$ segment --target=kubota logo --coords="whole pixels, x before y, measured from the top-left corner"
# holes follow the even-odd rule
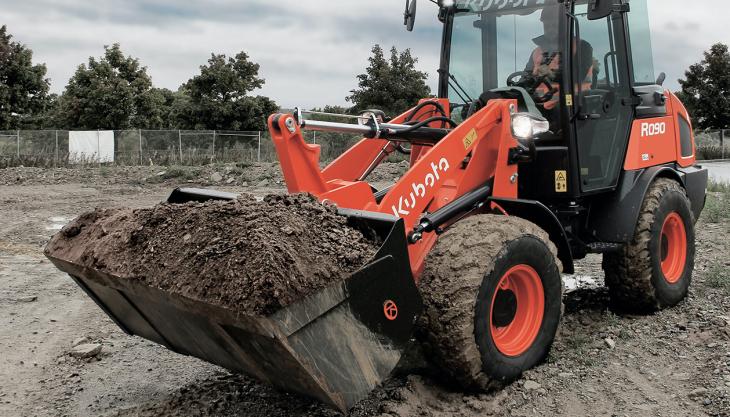
[[[475,11],[488,11],[529,7],[546,4],[546,0],[461,0],[458,8],[470,8]]]
[[[398,313],[398,309],[397,305],[394,301],[390,300],[386,300],[383,307],[385,317],[390,321],[393,321],[397,319]]]
[[[442,158],[437,164],[432,162],[430,166],[431,170],[424,178],[422,182],[410,184],[412,190],[407,197],[402,196],[399,198],[398,205],[392,205],[392,210],[395,216],[398,217],[406,216],[410,214],[410,210],[415,208],[418,200],[425,197],[428,188],[433,188],[440,179],[440,173],[448,171],[450,167],[447,158]]]

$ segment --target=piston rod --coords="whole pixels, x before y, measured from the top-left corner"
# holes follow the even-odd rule
[[[354,124],[333,122],[312,120],[301,120],[300,125],[303,130],[326,132],[330,132],[356,134],[371,138],[379,138],[397,141],[420,143],[421,142],[432,144],[438,141],[450,133],[450,129],[423,127],[415,129],[408,125],[387,123],[381,123],[377,125],[371,123],[367,124]]]

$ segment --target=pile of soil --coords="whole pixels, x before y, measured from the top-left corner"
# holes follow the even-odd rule
[[[376,238],[348,226],[345,218],[338,215],[335,206],[321,203],[309,194],[271,195],[259,201],[247,194],[234,201],[178,204],[162,203],[150,209],[100,209],[84,214],[62,229],[47,245],[45,254],[129,279],[139,280],[152,287],[248,314],[270,314],[347,276],[361,267],[374,256],[378,246]]]

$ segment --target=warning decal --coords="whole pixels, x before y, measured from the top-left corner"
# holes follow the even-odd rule
[[[478,135],[476,131],[476,129],[471,129],[471,130],[463,139],[463,143],[466,150],[468,150],[474,143],[478,139]]]
[[[562,170],[558,171],[555,171],[555,191],[558,193],[564,193],[568,191],[567,182],[567,171]]]

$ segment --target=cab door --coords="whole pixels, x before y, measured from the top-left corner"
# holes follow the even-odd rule
[[[615,12],[607,18],[595,20],[587,20],[587,4],[574,5],[574,13],[578,22],[573,38],[573,70],[575,107],[574,128],[579,170],[580,190],[585,194],[615,187],[622,169],[633,115],[632,94],[623,18],[623,13]]]

